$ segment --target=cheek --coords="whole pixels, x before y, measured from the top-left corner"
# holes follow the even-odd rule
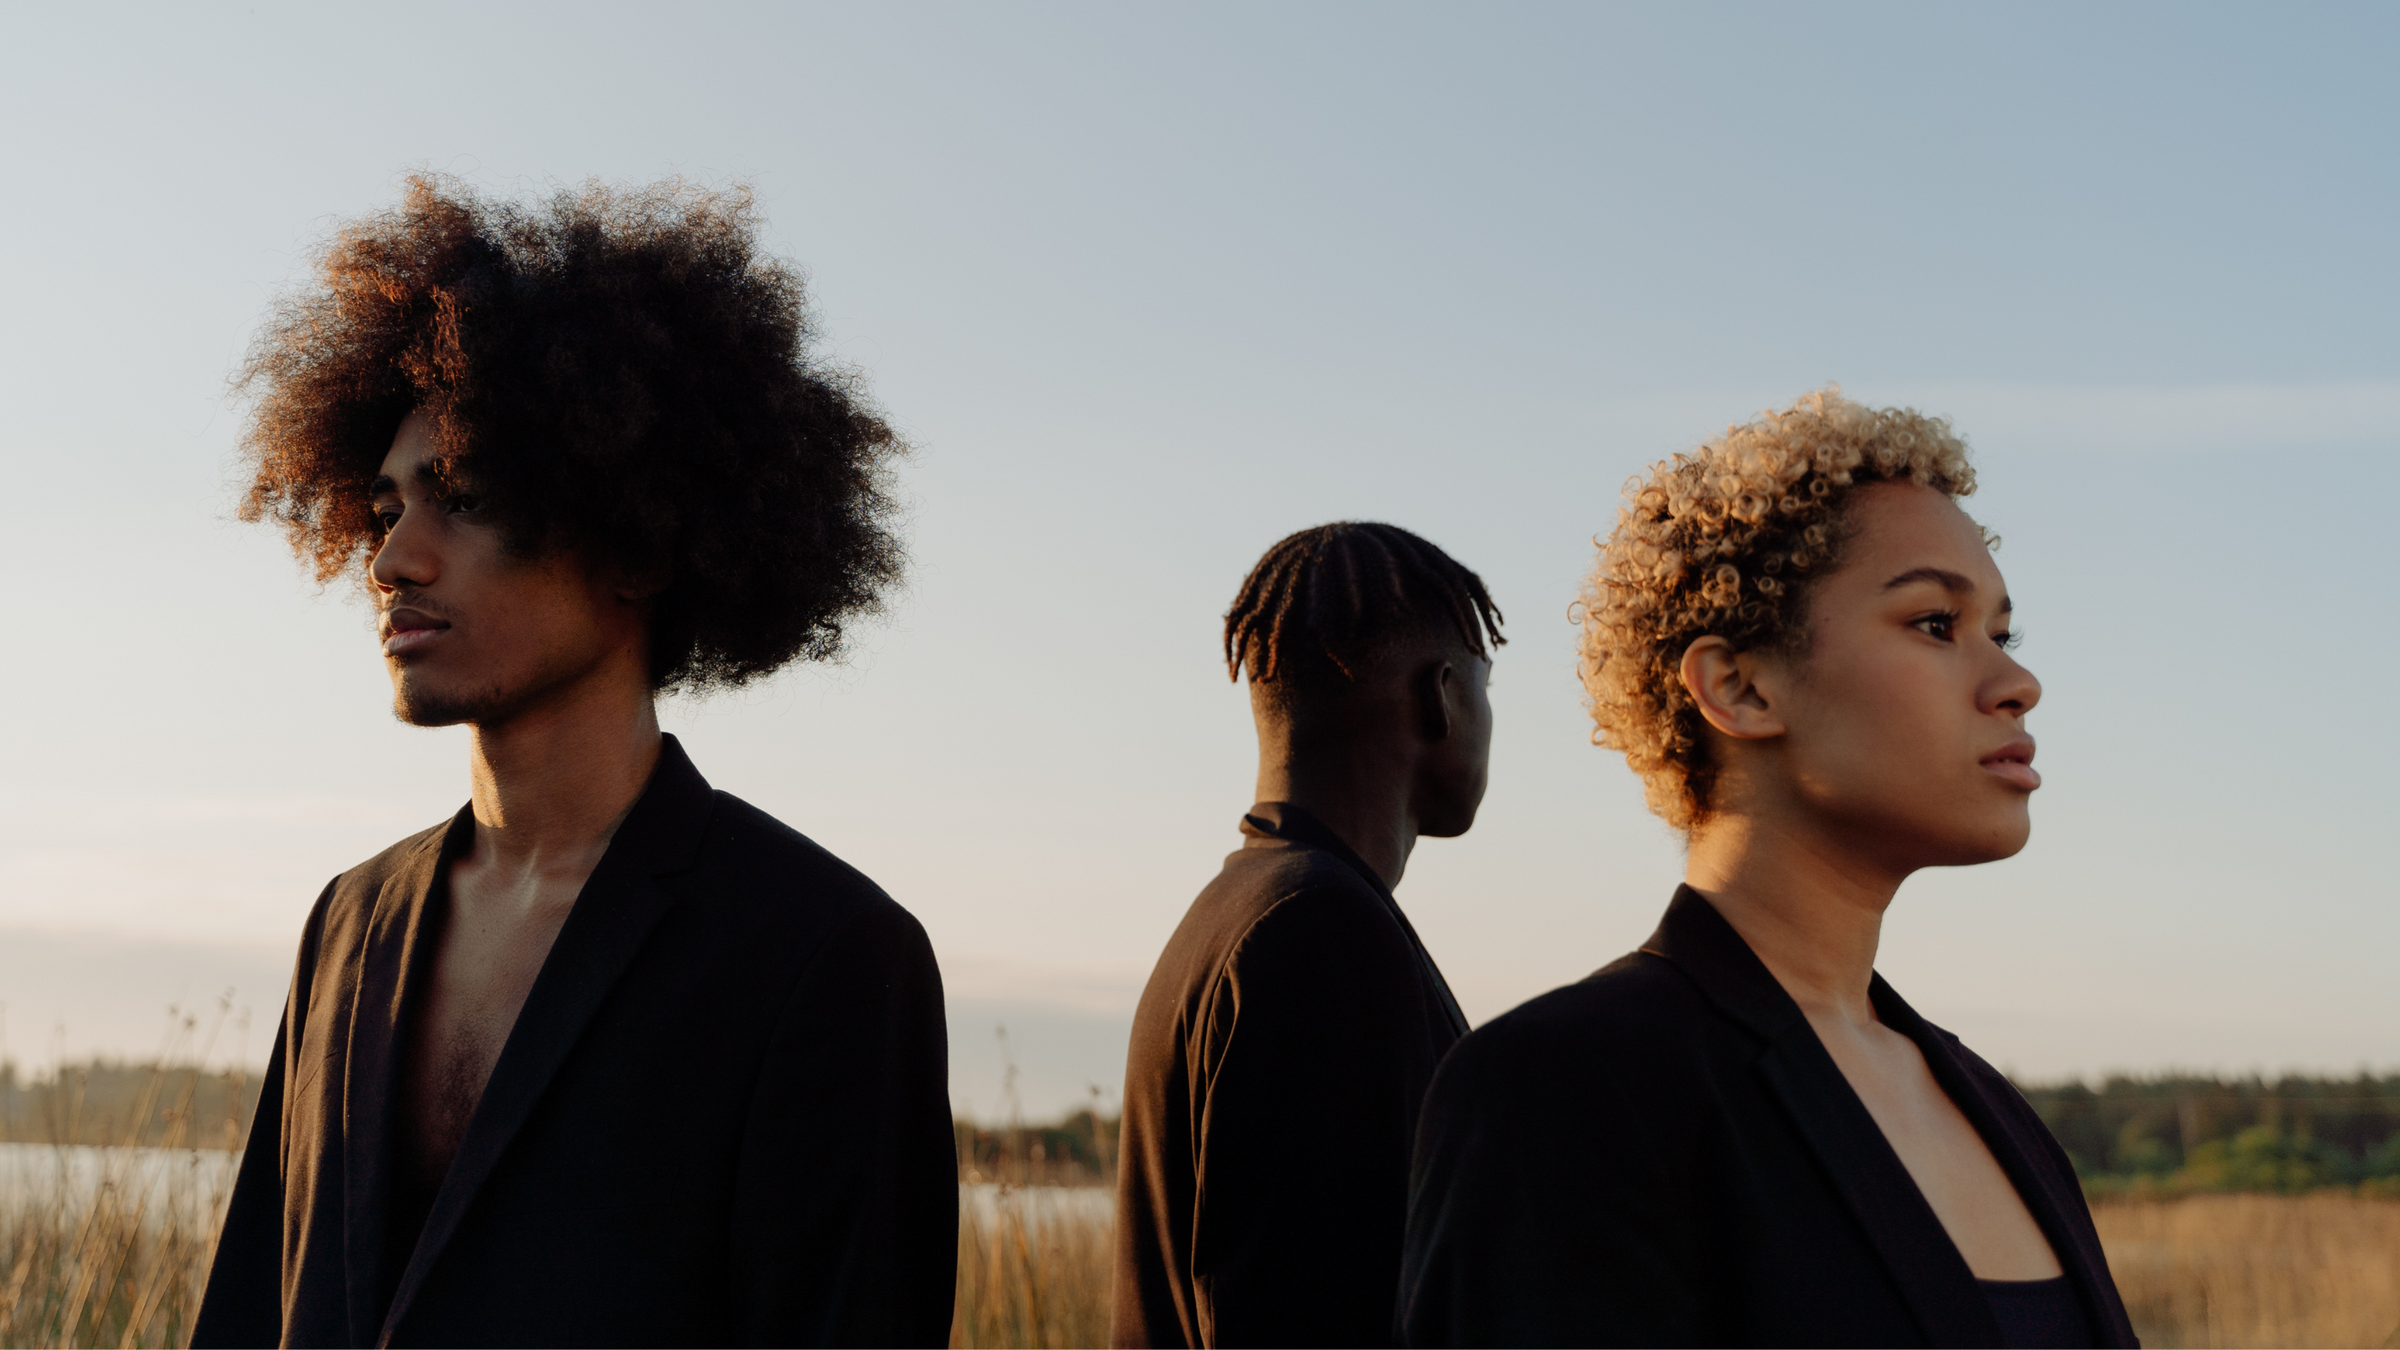
[[[1890,659],[1819,671],[1798,730],[1806,743],[1805,758],[1825,785],[1847,796],[1918,792],[1930,781],[1952,776],[1967,721],[1959,696],[1947,690],[1938,672],[1922,669],[1922,662]]]

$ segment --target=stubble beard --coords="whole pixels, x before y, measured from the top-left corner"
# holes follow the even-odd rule
[[[395,680],[392,711],[396,720],[410,726],[433,728],[470,723],[482,724],[505,719],[512,701],[497,687],[474,691],[449,692],[426,689],[404,677]]]
[[[504,725],[589,673],[589,663],[558,659],[560,654],[554,654],[526,677],[512,685],[498,681],[454,689],[442,689],[402,668],[394,671],[393,715],[403,724],[431,728],[465,724],[488,728]]]

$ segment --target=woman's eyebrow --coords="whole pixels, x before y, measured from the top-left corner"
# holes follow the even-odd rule
[[[1884,587],[1886,591],[1917,582],[1931,582],[1959,596],[1972,596],[1977,588],[1971,579],[1961,574],[1941,568],[1927,566],[1909,570],[1891,578]],[[1997,605],[1997,612],[2004,614],[2013,613],[2013,599],[2004,592]]]
[[[1918,582],[1931,582],[1957,595],[1972,595],[1976,589],[1974,582],[1963,574],[1932,566],[1923,566],[1898,574],[1886,582],[1884,589],[1889,590]]]

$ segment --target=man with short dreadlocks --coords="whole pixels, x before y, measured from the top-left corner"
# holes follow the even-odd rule
[[[1479,578],[1429,542],[1388,524],[1339,523],[1302,531],[1274,545],[1251,572],[1226,619],[1223,650],[1233,679],[1247,672],[1260,752],[1256,803],[1240,821],[1243,845],[1193,903],[1159,959],[1137,1009],[1126,1068],[1113,1333],[1117,1346],[1387,1345],[1392,1343],[1410,1154],[1419,1103],[1439,1061],[1468,1028],[1443,978],[1392,896],[1417,838],[1463,835],[1485,791],[1492,719],[1485,688],[1501,619]]]

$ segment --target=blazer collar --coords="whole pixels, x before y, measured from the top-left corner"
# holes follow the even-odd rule
[[[464,856],[473,838],[472,806],[462,806],[442,833],[429,837],[384,878],[361,943],[344,1066],[342,1151],[344,1171],[345,1257],[351,1344],[374,1344],[384,1315],[386,1222],[391,1190],[390,1161],[399,1049],[406,999],[427,980],[441,911],[445,909],[448,866]]]
[[[1797,1006],[1738,933],[1699,892],[1680,886],[1657,930],[1640,950],[1665,958],[1682,970],[1720,1010],[1765,1043],[1756,1063],[1871,1242],[1932,1345],[1993,1345],[2001,1331],[1971,1270],[1900,1160]],[[2017,1142],[1974,1121],[2014,1181],[2026,1169]],[[1941,1084],[1972,1118],[1981,1096],[1960,1075]],[[1910,1011],[1906,1024],[1886,1019],[1925,1048],[1929,1064],[1936,1059],[1929,1028]],[[1878,975],[1871,985],[1879,1011],[1889,1004],[1906,1009]],[[2051,1234],[2063,1266],[2073,1267],[2070,1246]]]
[[[1463,1037],[1470,1027],[1443,975],[1384,880],[1337,833],[1305,809],[1284,801],[1256,803],[1244,816],[1241,827],[1246,847],[1265,847],[1276,841],[1328,851],[1357,873],[1383,902],[1410,942],[1456,1036]]]
[[[383,1203],[390,1182],[385,1171],[396,1101],[396,1048],[408,999],[425,984],[447,899],[447,867],[471,848],[474,826],[471,809],[461,809],[436,845],[424,847],[386,883],[369,928],[357,1014],[353,1022],[345,1146],[351,1305],[358,1344],[387,1344],[469,1206],[598,1007],[675,898],[659,879],[688,870],[696,860],[715,797],[674,737],[667,735],[651,778],[587,881],[541,968],[497,1061],[387,1309],[374,1306],[383,1286]]]

